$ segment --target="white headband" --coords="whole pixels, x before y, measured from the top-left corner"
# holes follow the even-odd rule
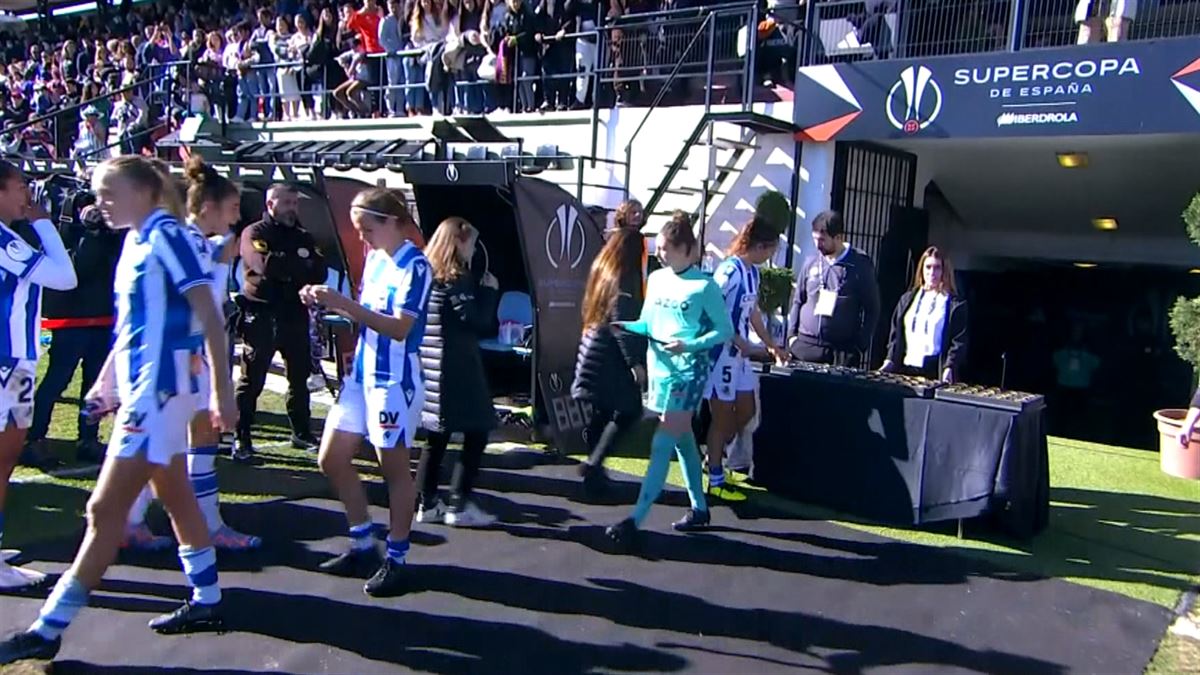
[[[397,217],[394,215],[358,205],[352,205],[350,210],[358,210],[384,219]]]

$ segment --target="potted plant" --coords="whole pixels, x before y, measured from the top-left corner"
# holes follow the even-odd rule
[[[1191,441],[1186,447],[1179,444],[1178,437],[1187,411],[1178,409],[1157,410],[1154,414],[1160,436],[1160,464],[1162,471],[1168,474],[1185,478],[1200,479],[1200,433],[1193,432]],[[1200,298],[1181,298],[1177,299],[1170,313],[1170,326],[1175,339],[1175,350],[1180,357],[1195,368],[1200,367]],[[1196,194],[1182,214],[1188,236],[1195,244],[1200,245],[1200,194]]]
[[[760,309],[767,320],[769,329],[776,343],[782,345],[784,338],[786,309],[790,303],[794,282],[794,275],[790,269],[768,266],[761,270],[758,300]],[[756,201],[755,210],[756,218],[766,222],[781,236],[786,230],[791,213],[791,207],[786,198],[780,192],[771,190],[762,193]]]

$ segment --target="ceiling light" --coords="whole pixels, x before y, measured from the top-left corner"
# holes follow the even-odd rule
[[[1095,218],[1091,220],[1093,225],[1097,230],[1108,231],[1113,231],[1118,229],[1118,221],[1114,218]]]
[[[1200,275],[1200,268],[1194,268],[1189,270],[1189,274],[1198,275]]]
[[[1081,269],[1091,269],[1096,267],[1097,265],[1096,263],[1080,262],[1075,262],[1074,267]]]
[[[1068,169],[1077,168],[1087,168],[1089,158],[1087,153],[1075,152],[1060,152],[1055,154],[1060,167]]]

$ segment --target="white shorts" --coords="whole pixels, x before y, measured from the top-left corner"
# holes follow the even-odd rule
[[[189,445],[189,428],[196,411],[195,397],[190,392],[173,396],[161,404],[155,398],[147,397],[128,405],[122,404],[116,414],[112,433],[107,450],[107,456],[118,458],[144,458],[153,464],[168,465],[175,456],[186,453]]]
[[[25,360],[0,362],[0,432],[11,428],[28,429],[31,425],[33,413],[36,370],[36,362]]]
[[[706,387],[705,394],[706,399],[714,398],[726,402],[733,402],[739,393],[746,392],[752,392],[756,389],[758,376],[754,370],[750,360],[741,355],[730,355],[726,347],[714,362]]]
[[[352,379],[347,379],[326,421],[326,433],[333,430],[365,436],[376,449],[389,449],[401,445],[411,448],[415,432],[418,428],[425,395],[423,383],[418,377],[410,398],[401,386],[365,390],[361,384]]]

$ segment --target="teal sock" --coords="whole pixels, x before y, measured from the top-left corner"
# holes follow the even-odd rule
[[[652,438],[650,460],[632,516],[636,525],[640,526],[653,504],[660,494],[665,483],[670,463],[670,457],[676,443],[676,437],[659,428]]]
[[[679,438],[676,448],[676,453],[682,466],[685,485],[692,508],[698,511],[707,511],[706,498],[703,489],[702,470],[699,449],[693,434],[689,431]]]

